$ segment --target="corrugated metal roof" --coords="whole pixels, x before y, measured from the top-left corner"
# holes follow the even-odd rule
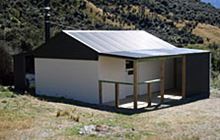
[[[90,31],[82,30],[78,31],[72,30],[64,30],[63,32],[78,40],[94,50],[101,54],[113,55],[125,57],[138,58],[140,58],[162,56],[176,55],[194,53],[201,53],[206,51],[200,50],[182,48],[178,48],[166,42],[151,34],[144,31],[134,30],[130,30],[122,31],[124,30],[112,31]]]
[[[207,52],[207,51],[193,49],[181,48],[174,48],[170,49],[156,49],[148,50],[150,49],[146,50],[147,49],[143,50],[126,51],[113,52],[107,53],[103,53],[107,55],[112,55],[124,57],[137,58],[139,59],[144,58],[152,57],[165,56],[172,56],[188,54],[200,53]]]

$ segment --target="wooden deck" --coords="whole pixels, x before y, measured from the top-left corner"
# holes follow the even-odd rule
[[[151,106],[148,106],[148,104],[146,100],[146,94],[144,95],[139,95],[138,98],[138,109],[144,108],[148,108],[150,109],[154,107],[159,105],[165,107],[168,106],[169,106],[169,102],[173,101],[177,101],[182,99],[181,92],[182,91],[178,92],[177,90],[166,90],[165,92],[164,99],[163,103],[160,105],[160,92],[154,93],[152,93],[152,97],[151,99],[152,101]],[[129,96],[124,99],[120,99],[119,103],[119,108],[133,109],[134,107],[133,96]],[[115,106],[115,102],[114,101],[110,102],[104,103],[104,105],[113,106]]]

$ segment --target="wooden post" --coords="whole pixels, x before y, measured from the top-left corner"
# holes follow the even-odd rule
[[[118,108],[119,106],[119,83],[115,83],[115,107]]]
[[[138,107],[138,62],[136,61],[134,61],[133,77],[133,94],[134,98],[133,96],[134,102],[134,109],[137,109]]]
[[[103,82],[99,81],[99,104],[102,104],[102,83]]]
[[[149,82],[147,85],[147,95],[148,93],[147,98],[148,106],[151,106],[151,84]]]
[[[160,84],[160,90],[161,102],[162,104],[164,99],[165,85],[165,60],[163,60],[165,59],[161,60],[160,69],[160,81],[161,79]]]
[[[182,59],[182,98],[185,98],[186,96],[186,56],[183,56]]]
[[[173,63],[173,73],[174,87],[176,90],[177,86],[177,58],[174,58]]]

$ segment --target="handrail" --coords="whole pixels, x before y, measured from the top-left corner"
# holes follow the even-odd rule
[[[162,81],[159,79],[152,79],[154,80],[149,80],[137,83],[139,84],[143,84],[156,83]]]
[[[119,106],[119,86],[120,84],[129,85],[133,85],[133,83],[127,82],[112,81],[106,80],[99,80],[99,103],[102,104],[102,83],[107,83],[114,84],[115,86],[115,107],[118,108]],[[137,83],[139,84],[137,85],[147,84],[147,92],[148,90],[147,94],[148,93],[147,97],[146,101],[147,100],[149,107],[151,104],[151,84],[154,83],[162,81],[159,79],[152,79],[154,80],[149,80]]]
[[[99,80],[99,82],[108,83],[117,84],[115,83],[128,85],[133,85],[133,83],[125,82],[113,81],[103,80]]]
[[[133,83],[127,82],[111,81],[109,80],[99,80],[99,82],[106,83],[116,84],[116,83],[120,84],[129,85],[133,85]],[[153,80],[148,80],[137,83],[140,85],[143,84],[155,83],[160,82],[160,79],[151,79]]]

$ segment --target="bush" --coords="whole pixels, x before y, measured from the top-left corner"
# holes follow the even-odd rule
[[[16,96],[13,94],[13,92],[12,92],[7,88],[9,87],[5,87],[0,85],[0,98],[12,98]]]
[[[208,46],[208,47],[210,50],[212,54],[212,65],[213,71],[215,71],[220,72],[220,45],[214,43],[209,45]]]
[[[211,86],[215,89],[216,89],[220,90],[220,73],[216,72],[212,72],[212,77],[213,77],[211,81]]]
[[[11,74],[12,70],[12,59],[10,55],[6,51],[3,47],[0,47],[0,57],[1,55],[0,60],[0,84],[4,84],[11,83],[11,79],[7,79],[7,77],[11,77],[9,75]]]

